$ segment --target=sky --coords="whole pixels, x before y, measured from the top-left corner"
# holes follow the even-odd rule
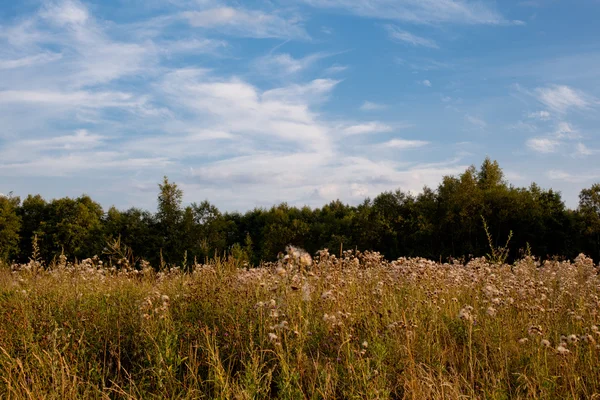
[[[169,0],[22,0],[0,2],[0,192],[22,196],[39,193],[47,199],[88,194],[105,207],[155,209],[159,183],[165,175],[184,190],[184,203],[209,201],[225,211],[242,211],[286,202],[290,205],[318,207],[336,199],[355,205],[384,191],[401,190],[417,194],[426,186],[436,188],[444,175],[458,175],[470,165],[480,166],[486,156],[498,161],[510,183],[523,188],[533,183],[560,191],[568,207],[577,207],[579,190],[600,181],[600,45],[600,0]]]

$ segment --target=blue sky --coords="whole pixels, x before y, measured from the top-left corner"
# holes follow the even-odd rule
[[[561,191],[568,206],[576,207],[579,190],[600,180],[600,112],[600,0],[471,1],[467,0],[273,0],[256,1],[184,0],[26,0],[0,2],[0,192],[39,193],[48,198],[88,194],[106,206],[154,208],[158,183],[164,174],[184,188],[186,202],[209,200],[224,210],[245,210],[285,201],[292,205],[319,206],[338,198],[353,205],[383,191],[399,189],[418,193],[424,185],[435,187],[444,175],[460,173],[471,164],[480,165],[486,155],[499,161],[510,183],[526,187],[532,182]]]

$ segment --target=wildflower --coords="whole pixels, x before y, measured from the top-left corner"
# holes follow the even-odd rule
[[[486,314],[491,317],[495,317],[497,313],[497,311],[496,309],[492,307],[488,307],[487,311],[486,309]]]
[[[310,300],[311,292],[311,288],[308,282],[302,286],[302,297],[303,301],[307,302]]]
[[[268,335],[270,340],[273,341],[278,340],[278,336],[275,333],[271,332]]]
[[[308,267],[312,265],[312,260],[311,256],[307,253],[305,253],[300,256],[299,261],[300,265],[304,267]]]
[[[537,335],[542,335],[542,329],[540,325],[534,326],[533,325],[528,328],[528,333],[530,336]]]
[[[518,340],[518,343],[523,345],[524,344],[528,343],[529,341],[529,339],[527,338],[522,338]]]
[[[459,313],[459,317],[460,319],[472,322],[473,321],[473,317],[471,313],[471,312],[473,309],[474,308],[470,306],[466,306],[462,308]]]
[[[333,297],[333,292],[331,290],[324,292],[321,296],[321,298],[325,300],[334,298]]]
[[[577,343],[579,339],[578,338],[575,334],[572,334],[567,337],[567,339],[568,343],[573,344]]]
[[[556,349],[556,353],[559,355],[566,355],[570,354],[570,350],[563,346],[564,345],[559,345]]]
[[[580,339],[585,342],[589,344],[591,344],[595,345],[596,343],[596,341],[592,335],[588,334],[586,335],[582,335]]]
[[[363,348],[367,348],[368,347],[368,343],[366,340],[362,342],[362,346]]]
[[[541,342],[540,342],[543,347],[549,348],[551,345],[550,341],[546,339],[542,339]]]

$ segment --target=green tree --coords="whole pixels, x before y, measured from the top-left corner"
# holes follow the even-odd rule
[[[105,215],[104,224],[104,242],[110,242],[120,238],[121,242],[127,246],[132,250],[135,257],[140,257],[148,261],[157,267],[159,260],[159,256],[158,251],[160,244],[155,233],[158,230],[155,228],[156,222],[153,216],[150,212],[135,208],[131,208],[125,211],[121,211],[112,206]]]
[[[64,252],[67,257],[81,259],[101,254],[104,246],[102,227],[103,210],[100,204],[94,201],[86,194],[75,199],[65,198],[53,200],[48,206],[47,219],[40,224],[37,231],[43,239],[42,256],[47,260],[57,256]]]
[[[583,233],[590,243],[590,254],[600,258],[600,183],[596,183],[589,188],[581,190],[579,197],[579,212],[582,217],[583,225]]]
[[[0,195],[0,261],[8,261],[18,254],[21,224],[21,217],[16,213],[20,203],[20,199],[9,194],[8,196]]]
[[[26,262],[32,253],[33,238],[37,235],[38,239],[38,245],[43,251],[44,243],[43,232],[41,228],[49,218],[49,206],[47,202],[39,195],[28,195],[26,199],[22,202],[19,212],[22,222],[22,226],[19,256],[19,261]],[[43,257],[48,255],[41,252]]]
[[[185,249],[183,248],[181,226],[184,215],[182,207],[183,191],[174,183],[169,182],[168,178],[165,176],[161,185],[159,183],[158,208],[156,217],[158,222],[159,234],[163,255],[167,262],[171,264],[177,264],[183,257]]]

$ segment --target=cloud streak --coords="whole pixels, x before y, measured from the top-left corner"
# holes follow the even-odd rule
[[[456,24],[479,25],[479,24],[490,25],[511,24],[512,22],[506,20],[495,8],[493,2],[487,1],[443,0],[425,0],[421,1],[411,0],[366,0],[362,1],[348,0],[304,0],[304,2],[314,7],[340,9],[364,17],[371,17],[420,24],[449,23]]]
[[[581,91],[577,90],[565,85],[552,85],[552,86],[541,88],[536,88],[535,93],[538,100],[552,110],[559,113],[563,114],[572,109],[586,109],[590,107],[591,103],[591,98]]]
[[[395,41],[409,44],[413,46],[418,46],[430,48],[435,49],[439,48],[438,44],[433,40],[418,36],[392,25],[386,25],[386,29],[390,38]]]

